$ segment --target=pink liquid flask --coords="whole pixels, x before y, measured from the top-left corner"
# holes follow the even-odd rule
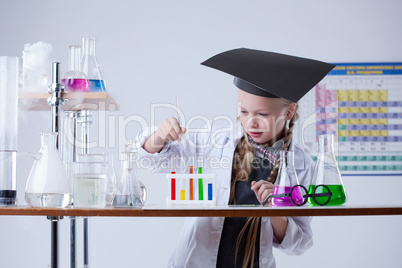
[[[78,78],[65,78],[67,79],[62,79],[62,82],[65,87],[65,91],[70,92],[88,92],[89,88],[89,83],[88,79]]]
[[[298,203],[296,204],[302,203],[303,199],[300,187],[296,187],[292,192],[292,197],[290,197],[290,193],[294,185],[299,185],[297,174],[294,167],[294,152],[290,150],[282,150],[280,153],[280,165],[277,178],[274,184],[274,188],[273,195],[288,194],[288,196],[282,197],[272,197],[271,201],[273,206],[296,206],[293,202]]]

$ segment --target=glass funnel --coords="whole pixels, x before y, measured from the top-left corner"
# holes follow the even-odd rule
[[[29,175],[25,191],[25,199],[28,204],[33,207],[46,207],[63,208],[69,205],[71,194],[70,186],[66,170],[56,147],[57,133],[55,132],[41,132],[41,148],[38,154],[34,156],[35,160]]]
[[[122,167],[119,176],[117,177],[116,194],[112,204],[115,207],[143,207],[145,203],[146,199],[146,189],[143,183],[139,180],[137,170],[137,162],[138,156],[136,150],[126,150],[126,152],[122,153],[123,158]]]
[[[294,202],[297,203],[302,203],[303,198],[301,192],[299,188],[295,188],[292,193],[292,195],[290,198],[291,189],[292,191],[293,186],[299,185],[299,181],[294,165],[294,151],[290,150],[280,150],[280,165],[277,178],[274,184],[274,188],[273,195],[288,195],[281,197],[273,197],[271,200],[273,206],[295,206]],[[291,197],[294,200],[292,202]]]
[[[65,87],[65,92],[88,92],[89,88],[89,82],[85,74],[80,70],[81,52],[81,46],[77,45],[69,46],[69,68],[67,72],[63,76],[61,80]]]
[[[82,48],[83,50],[81,62],[81,69],[86,75],[89,80],[89,92],[105,92],[106,90],[105,81],[104,83],[103,75],[96,58],[96,54],[95,49],[96,39],[92,38],[83,38],[82,43]]]
[[[336,159],[334,153],[334,135],[332,134],[319,135],[319,152],[316,165],[314,171],[312,181],[311,181],[308,194],[313,194],[313,197],[309,197],[309,203],[313,205],[313,206],[322,204],[331,205],[340,205],[346,202],[346,194]],[[328,189],[330,192],[330,200],[328,201],[329,196],[319,197],[314,197],[314,194],[328,193]]]
[[[0,206],[17,205],[16,177],[16,157],[17,149],[18,127],[18,85],[19,63],[18,57],[13,57],[1,56],[0,59]]]

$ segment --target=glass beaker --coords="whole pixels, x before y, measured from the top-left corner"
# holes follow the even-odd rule
[[[273,197],[271,202],[273,206],[295,206],[294,202],[297,203],[302,203],[303,198],[300,190],[298,186],[292,193],[292,197],[291,196],[290,198],[290,193],[294,185],[299,185],[299,181],[294,165],[294,151],[290,150],[280,150],[280,165],[277,178],[274,184],[274,188],[273,195],[289,194],[289,196],[279,197]]]
[[[122,153],[123,157],[122,167],[119,176],[117,177],[116,194],[112,204],[115,207],[143,207],[145,203],[146,199],[146,189],[143,183],[139,180],[138,175],[136,171],[137,165],[136,161],[138,157],[136,152],[131,151]]]
[[[112,151],[107,153],[93,154],[78,154],[77,158],[77,162],[103,163],[107,165],[106,199],[106,204],[108,205],[112,205],[112,202],[116,192],[116,176],[114,168],[113,159],[113,155]]]
[[[70,186],[65,167],[59,155],[59,153],[56,147],[57,133],[55,132],[41,132],[41,148],[38,154],[34,156],[35,160],[29,175],[25,191],[25,199],[28,204],[33,207],[46,207],[63,208],[68,206],[70,202],[71,194]]]
[[[73,184],[73,206],[77,208],[103,208],[106,206],[107,184],[109,169],[108,163],[96,162],[75,162],[71,163],[70,172],[70,176],[72,180]]]
[[[319,136],[319,152],[308,194],[317,194],[326,193],[330,191],[332,195],[320,197],[309,197],[309,203],[314,206],[322,204],[331,205],[340,205],[346,202],[347,199],[337,162],[334,153],[334,134],[325,134]],[[328,187],[319,187],[323,185]],[[328,203],[328,198],[330,199]]]
[[[61,81],[65,87],[65,92],[88,92],[89,88],[89,82],[85,74],[80,70],[81,64],[80,65],[81,57],[81,46],[77,45],[69,46],[69,68],[67,72],[63,76]]]
[[[16,179],[16,157],[17,149],[18,127],[18,87],[19,61],[18,57],[13,57],[1,56],[0,59],[0,206],[17,205]]]
[[[102,73],[96,58],[95,50],[96,38],[82,38],[82,48],[83,50],[81,62],[81,71],[85,73],[89,81],[89,92],[105,92],[106,88]]]

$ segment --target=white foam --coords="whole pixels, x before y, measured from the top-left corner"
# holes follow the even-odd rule
[[[28,43],[24,45],[23,56],[23,91],[28,92],[41,92],[46,91],[51,82],[51,66],[52,62],[51,58],[51,54],[53,50],[53,46],[51,44],[41,41],[32,44]]]

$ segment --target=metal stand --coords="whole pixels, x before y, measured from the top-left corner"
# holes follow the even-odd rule
[[[76,149],[77,125],[77,117],[78,111],[64,111],[64,118],[65,122],[63,124],[63,128],[62,132],[63,136],[72,134],[72,140],[67,139],[63,139],[61,146],[62,149],[63,161],[67,161],[63,164],[69,165],[71,161],[75,162],[77,154]],[[76,223],[78,218],[72,215],[70,218],[70,268],[77,268],[77,259],[76,261],[77,256],[76,251],[77,253],[77,240]],[[65,143],[70,141],[70,144]]]
[[[60,96],[64,91],[64,85],[60,84],[59,73],[59,63],[55,62],[52,66],[52,83],[49,88],[48,92],[52,94],[52,97],[47,100],[49,105],[51,106],[52,112],[52,132],[59,132],[59,106],[64,104],[65,99]],[[58,245],[58,221],[63,217],[52,216],[48,216],[48,218],[51,222],[51,268],[58,268],[59,263],[58,262],[59,257],[58,250],[59,252]],[[56,144],[57,149],[59,146],[60,139],[58,136],[58,140]]]
[[[73,132],[67,134],[73,134],[73,140],[71,146],[63,143],[63,146],[69,147],[73,150],[69,152],[74,155],[66,155],[64,156],[73,161],[77,161],[77,153],[85,154],[89,154],[89,128],[92,123],[91,118],[92,116],[89,111],[85,110],[79,111],[68,111],[66,116],[74,122],[70,128],[73,127],[73,129],[68,130]],[[78,217],[70,217],[70,268],[77,268],[77,227]],[[83,260],[85,268],[89,267],[89,218],[85,217],[83,219]],[[78,134],[81,136],[81,144],[82,146],[79,151],[76,143]]]
[[[92,123],[91,119],[91,115],[89,111],[87,110],[83,110],[78,113],[77,118],[77,122],[78,124],[81,128],[82,150],[82,154],[88,154],[89,152],[89,128]],[[83,221],[83,246],[84,268],[88,268],[89,266],[89,218],[84,216]]]
[[[59,257],[58,250],[59,252],[58,241],[58,221],[64,218],[61,215],[60,217],[56,216],[48,216],[47,219],[51,221],[51,267],[59,267]]]

